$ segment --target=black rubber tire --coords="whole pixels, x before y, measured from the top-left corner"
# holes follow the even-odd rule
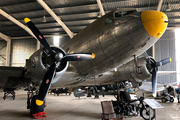
[[[174,99],[171,99],[170,102],[174,102]]]
[[[145,120],[149,120],[149,113],[148,115],[149,111],[149,105],[146,105],[146,108],[148,110],[148,114],[145,109],[145,108],[141,108],[140,110],[140,114],[143,119]],[[153,120],[155,117],[155,110],[151,108],[150,107],[151,120]]]
[[[166,103],[166,99],[164,98],[163,98],[160,100],[164,103]]]

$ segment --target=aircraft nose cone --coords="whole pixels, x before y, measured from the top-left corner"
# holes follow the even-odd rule
[[[168,23],[168,18],[165,13],[158,11],[143,11],[141,14],[141,20],[145,29],[148,33],[150,35],[155,38],[160,38],[163,34],[167,27]]]

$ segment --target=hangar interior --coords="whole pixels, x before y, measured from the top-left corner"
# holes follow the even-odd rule
[[[158,71],[176,71],[177,73],[167,75],[158,77],[158,82],[163,83],[169,83],[177,81],[180,81],[179,77],[177,78],[179,74],[177,67],[179,59],[176,59],[176,55],[177,49],[175,45],[177,39],[175,35],[175,29],[179,28],[180,4],[180,0],[100,0],[102,1],[96,0],[44,0],[45,4],[60,18],[55,20],[47,11],[47,8],[43,8],[41,4],[43,0],[8,0],[0,2],[0,38],[0,66],[25,66],[25,59],[29,58],[29,56],[39,48],[39,44],[36,40],[25,27],[25,24],[23,20],[26,17],[30,18],[46,38],[50,45],[53,45],[53,36],[59,36],[59,46],[61,46],[65,43],[70,39],[69,34],[71,33],[74,35],[80,31],[99,17],[115,9],[120,8],[136,8],[138,12],[149,10],[157,10],[159,5],[160,5],[159,9],[167,15],[169,19],[168,27],[162,38],[155,44],[155,47],[153,47],[154,55],[153,55],[152,48],[148,51],[149,55],[153,56],[158,61],[162,59],[170,57],[172,58],[172,62],[165,66],[160,67]],[[68,34],[57,21],[61,20],[67,27],[70,31]]]
[[[146,52],[151,56],[152,56],[158,61],[159,61],[165,58],[172,58],[172,62],[164,66],[158,68],[159,71],[175,71],[174,73],[160,76],[158,76],[158,82],[164,84],[175,82],[180,82],[180,70],[179,66],[180,60],[179,56],[180,52],[179,46],[178,46],[180,38],[179,34],[180,32],[180,16],[180,0],[5,0],[0,1],[0,66],[20,66],[24,67],[27,59],[38,49],[42,46],[40,44],[24,22],[24,18],[29,17],[45,37],[47,41],[50,45],[62,46],[75,35],[85,28],[88,25],[105,14],[115,9],[122,8],[136,8],[137,11],[140,12],[148,10],[156,10],[164,12],[168,16],[169,20],[167,29],[164,34],[153,47]],[[63,114],[70,116],[68,113],[81,107],[83,106],[75,106],[75,108],[66,110],[69,112]],[[68,102],[66,101],[61,105],[65,108],[70,104],[64,104]],[[95,109],[99,104],[99,100],[96,104],[92,103]],[[4,104],[3,108],[6,108],[7,102],[1,102]],[[169,108],[174,110],[176,106],[175,104]],[[84,106],[87,103],[82,100]],[[97,117],[99,120],[99,113],[97,113]],[[85,111],[81,111],[80,115]],[[54,103],[54,100],[49,104]],[[100,111],[99,106],[97,111]],[[68,98],[69,102],[72,100]],[[106,98],[102,99],[106,101]],[[53,113],[50,109],[49,111],[51,112]],[[91,117],[93,116],[87,114]],[[56,101],[59,102],[59,99]],[[0,94],[2,96],[4,94]],[[164,112],[163,110],[160,112]]]

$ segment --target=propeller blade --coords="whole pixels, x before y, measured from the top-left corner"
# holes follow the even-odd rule
[[[75,53],[73,54],[68,54],[63,57],[62,60],[69,61],[79,61],[83,60],[94,59],[95,58],[95,54],[93,53]]]
[[[55,62],[54,62],[47,71],[44,77],[40,87],[38,95],[36,100],[36,104],[39,106],[41,106],[44,102],[44,100],[51,84],[51,81],[54,75],[56,69],[56,65]]]
[[[44,37],[41,33],[29,18],[25,18],[24,20],[25,22],[33,33],[43,46],[50,51],[51,54],[55,54],[54,53],[51,49],[49,45]]]
[[[161,66],[169,63],[173,60],[171,58],[167,58],[162,60],[161,61],[156,63],[156,66]]]
[[[155,68],[157,67],[153,68],[152,75],[152,93],[153,97],[156,97],[156,93],[157,85],[157,68]]]

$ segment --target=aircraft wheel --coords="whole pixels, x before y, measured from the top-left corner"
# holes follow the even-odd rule
[[[166,99],[164,98],[163,98],[160,100],[164,103],[166,103]]]

